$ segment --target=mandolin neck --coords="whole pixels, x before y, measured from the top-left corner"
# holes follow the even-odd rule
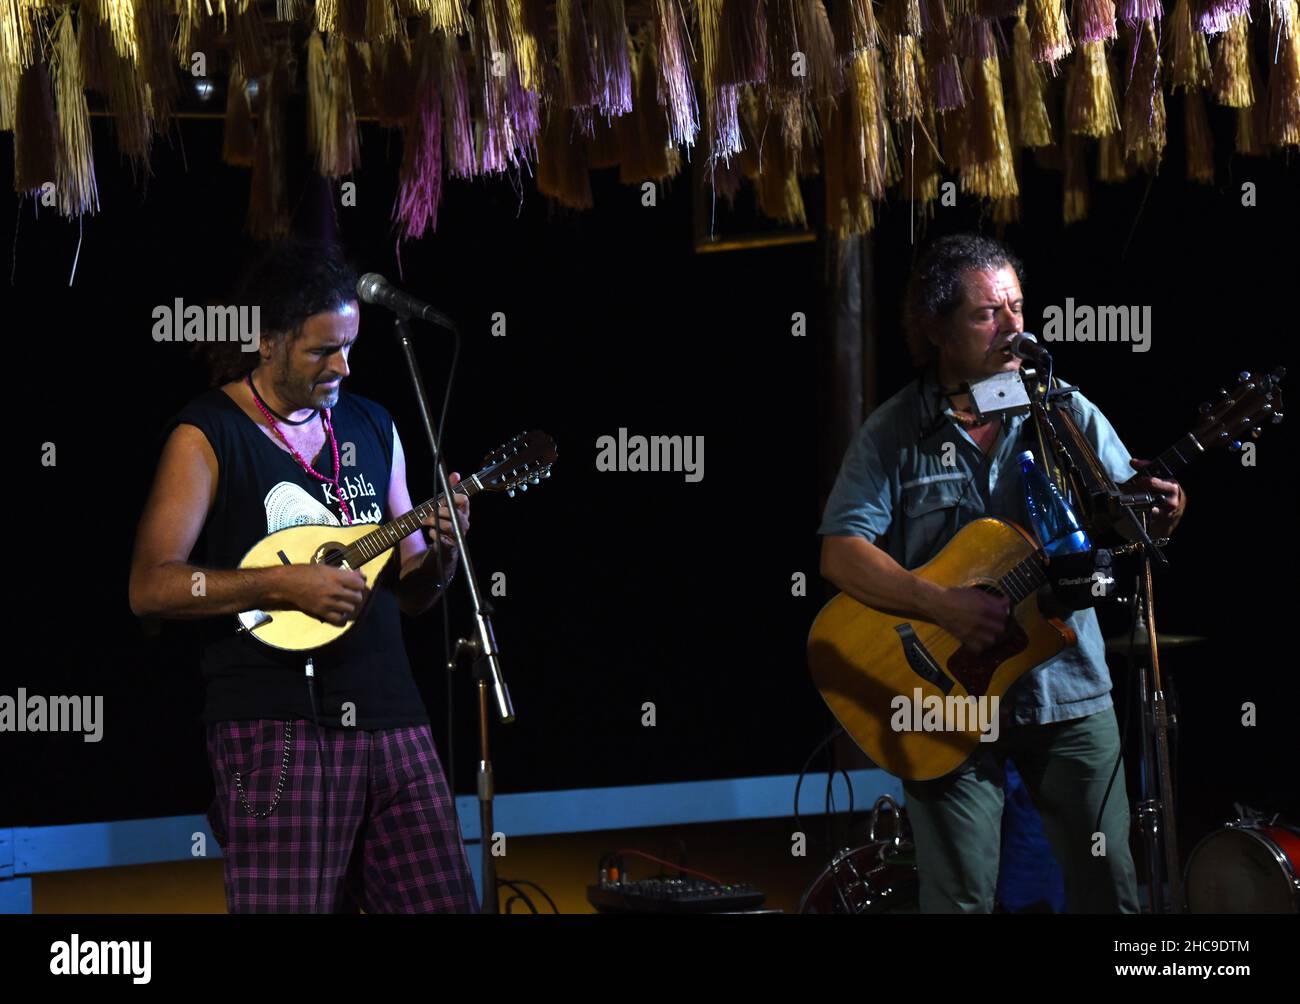
[[[351,568],[357,568],[377,557],[420,528],[423,520],[434,515],[445,498],[445,492],[440,494],[387,523],[381,525],[356,541],[343,552],[342,560]],[[452,491],[470,498],[481,490],[475,478],[457,484]]]

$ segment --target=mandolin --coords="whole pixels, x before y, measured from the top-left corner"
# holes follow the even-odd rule
[[[393,557],[395,545],[422,527],[422,520],[435,514],[446,495],[442,493],[383,525],[355,524],[348,526],[309,524],[287,527],[262,538],[243,556],[238,567],[244,569],[315,563],[361,571],[369,583],[374,583]],[[482,469],[458,483],[452,491],[471,497],[481,492],[503,492],[512,497],[549,477],[558,452],[552,438],[542,431],[523,432],[487,455]],[[308,651],[327,645],[345,634],[364,614],[369,602],[369,596],[356,618],[339,627],[297,610],[246,611],[237,615],[240,630],[270,647],[288,651]]]
[[[919,619],[909,621],[865,605],[840,592],[817,615],[808,640],[809,668],[818,690],[844,729],[877,765],[899,778],[918,781],[939,778],[957,768],[974,752],[982,738],[973,698],[1000,697],[1023,675],[1078,641],[1064,621],[1043,614],[1037,600],[1046,581],[1045,558],[1035,538],[1014,523],[998,518],[980,518],[964,526],[933,559],[913,573],[944,587],[978,587],[1008,598],[1012,610],[1007,629],[991,648],[976,654],[939,626]],[[1191,458],[1220,446],[1238,450],[1247,434],[1257,439],[1264,423],[1281,421],[1280,370],[1256,380],[1244,372],[1233,394],[1221,390],[1219,403],[1202,405],[1200,417],[1191,431],[1158,457],[1148,471],[1161,479],[1174,476]],[[895,729],[896,711],[902,706],[935,708],[941,706],[959,711],[944,727],[932,731]]]

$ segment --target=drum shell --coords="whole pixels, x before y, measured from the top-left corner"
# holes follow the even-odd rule
[[[1233,823],[1212,832],[1199,842],[1188,857],[1184,882],[1188,913],[1300,913],[1300,829],[1286,824],[1257,824]]]

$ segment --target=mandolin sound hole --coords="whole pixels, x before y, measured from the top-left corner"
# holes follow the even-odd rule
[[[328,565],[334,567],[341,567],[344,563],[345,547],[337,542],[326,542],[316,549],[311,560],[314,564]]]

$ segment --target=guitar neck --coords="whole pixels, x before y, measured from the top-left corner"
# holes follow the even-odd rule
[[[1199,454],[1204,452],[1204,448],[1197,440],[1193,434],[1189,432],[1155,459],[1147,472],[1155,477],[1163,479],[1172,479]]]
[[[349,567],[356,568],[374,559],[420,528],[423,520],[433,516],[445,499],[445,492],[436,496],[360,538],[344,551],[343,559]],[[458,484],[452,491],[469,498],[481,491],[475,477]]]

